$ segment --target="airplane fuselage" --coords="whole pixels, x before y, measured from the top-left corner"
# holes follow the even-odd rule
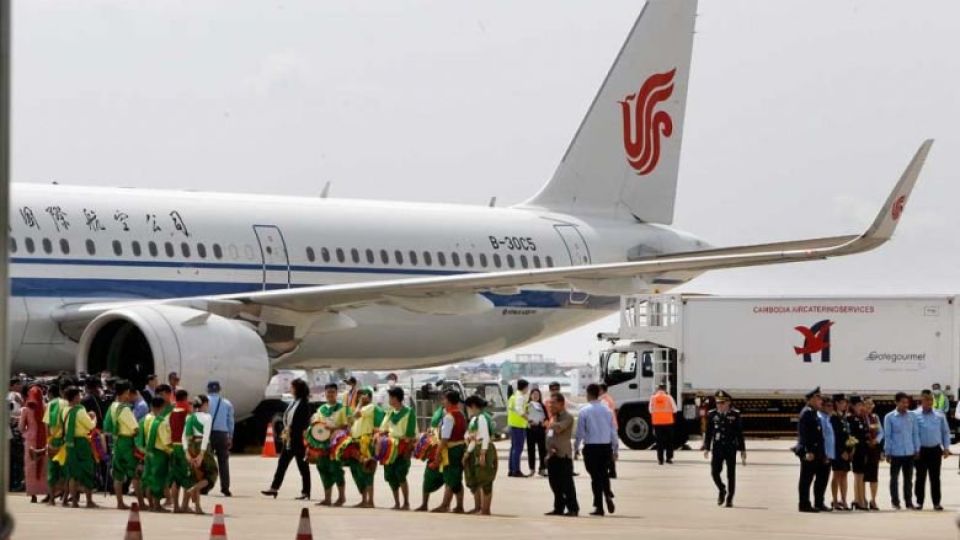
[[[102,301],[176,298],[412,277],[620,262],[656,254],[704,249],[704,242],[666,226],[577,217],[532,209],[430,204],[392,203],[335,199],[27,184],[14,184],[11,205],[11,245],[10,348],[15,369],[35,372],[74,368],[76,364],[76,338],[55,322],[52,315],[66,306]],[[618,297],[573,290],[567,285],[484,292],[495,308],[485,312],[444,315],[415,312],[389,304],[361,306],[347,311],[356,327],[313,333],[296,341],[262,328],[274,367],[346,367],[380,369],[426,366],[488,355],[557,334],[605,316],[618,308]],[[690,272],[656,277],[650,290],[666,290],[697,275]]]

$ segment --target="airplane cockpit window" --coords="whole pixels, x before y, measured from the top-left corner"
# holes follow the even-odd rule
[[[198,243],[196,247],[197,252],[198,256],[202,258],[206,258],[207,254],[206,248],[204,244],[202,243]]]
[[[369,249],[365,249],[365,256],[368,264],[372,264],[375,262],[375,258],[373,250]]]
[[[547,267],[551,267],[551,269],[554,265],[552,257],[548,255],[547,257],[546,255],[546,261]]]
[[[185,242],[181,242],[181,250],[183,257],[188,258],[191,256],[191,250],[189,244]]]
[[[314,262],[315,260],[315,253],[313,248],[311,247],[307,247],[306,250],[306,255],[309,262]]]
[[[494,255],[493,253],[493,262],[495,267],[497,268],[501,268],[502,264],[502,263],[500,255],[495,253]]]
[[[175,253],[175,251],[173,246],[171,242],[165,242],[164,246],[165,252],[168,257],[174,257]]]
[[[403,265],[404,260],[403,259],[403,253],[399,250],[395,250],[394,256],[396,261],[397,265]]]
[[[87,239],[85,243],[86,251],[87,251],[89,255],[95,255],[96,253],[96,247],[95,242],[91,239]]]
[[[380,249],[380,259],[382,264],[389,264],[390,261],[388,252],[384,249]]]
[[[533,264],[535,268],[541,268],[541,261],[539,255],[535,255],[531,258],[533,259]]]
[[[213,252],[216,259],[221,259],[223,254],[222,251],[220,244],[214,242],[213,247]]]
[[[441,266],[445,266],[446,264],[446,257],[444,253],[442,252],[437,252],[437,260],[439,265]]]
[[[460,266],[460,257],[458,253],[456,252],[452,252],[451,255],[451,259],[453,266]]]
[[[488,266],[488,262],[486,254],[482,253],[480,254],[479,255],[479,259],[481,267],[485,268]]]
[[[432,256],[430,252],[425,251],[424,250],[423,255],[424,264],[428,266],[432,266]]]
[[[418,260],[416,251],[412,250],[410,250],[408,254],[409,258],[409,261],[411,265],[415,266],[418,264]]]
[[[508,254],[506,257],[507,263],[510,268],[514,268],[515,266],[515,260],[512,254]]]
[[[528,268],[528,260],[526,256],[527,255],[521,255],[520,258],[521,266],[524,268]]]
[[[131,248],[133,255],[138,257],[141,256],[142,251],[140,243],[137,241],[132,241],[131,244]]]
[[[351,258],[354,264],[355,263],[359,263],[360,261],[359,251],[355,248],[351,248]]]
[[[43,249],[44,253],[49,254],[51,254],[53,250],[51,240],[48,238],[43,238],[41,242]]]
[[[465,259],[467,266],[472,268],[474,265],[474,258],[472,254],[473,253],[467,253],[466,252]]]
[[[345,257],[344,252],[342,248],[336,248],[336,257],[338,262],[340,263],[344,263],[345,261]]]
[[[148,248],[149,254],[153,257],[157,257],[158,255],[158,249],[157,244],[153,241],[149,241],[148,244]]]
[[[112,245],[113,251],[115,255],[120,256],[122,255],[123,251],[121,242],[118,240],[113,240]]]
[[[9,249],[11,253],[16,253],[18,248],[17,249],[17,244],[16,240],[12,237],[10,237]]]

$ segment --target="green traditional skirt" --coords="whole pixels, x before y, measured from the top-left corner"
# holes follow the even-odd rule
[[[67,458],[65,467],[64,467],[67,478],[78,483],[89,490],[95,488],[95,462],[92,448],[88,439],[84,437],[75,437],[73,447],[67,449]]]
[[[48,449],[47,476],[47,483],[50,488],[67,479],[64,466],[54,459],[63,444],[62,438],[61,439],[51,440],[49,444],[52,449]]]
[[[219,471],[216,460],[212,452],[209,449],[203,453],[203,457],[201,461],[200,469],[194,469],[191,465],[191,473],[195,483],[205,479],[208,483],[208,488],[214,486],[218,478]],[[189,451],[189,456],[194,457],[200,454],[201,443],[200,439],[196,439],[190,442]]]
[[[115,440],[112,457],[111,470],[114,481],[126,482],[132,480],[136,477],[138,463],[134,453],[134,437],[130,436],[118,436]]]
[[[448,458],[448,462],[442,472],[444,485],[449,488],[456,494],[461,492],[463,488],[463,465],[462,461],[465,452],[466,446],[462,445],[447,448]]]
[[[176,443],[170,456],[170,462],[169,483],[188,489],[193,486],[196,481],[190,463],[188,462],[186,452],[182,445]]]
[[[350,462],[351,475],[359,491],[362,492],[373,485],[374,477],[375,472],[369,472],[365,470],[363,465],[359,461],[355,460]]]
[[[147,452],[143,477],[143,481],[144,491],[151,496],[158,498],[163,496],[166,488],[169,484],[170,455],[161,450],[152,449]]]
[[[488,447],[485,457],[485,461],[482,467],[479,463],[479,458],[481,451],[478,444],[468,456],[464,474],[465,483],[468,489],[473,492],[479,489],[488,494],[492,493],[493,483],[498,470],[498,455],[493,443],[491,442]]]
[[[443,474],[437,470],[430,467],[428,462],[424,472],[422,490],[424,494],[432,493],[438,490],[444,486],[444,481]]]
[[[318,458],[316,465],[324,488],[329,489],[335,485],[344,485],[345,481],[345,476],[342,464],[338,461],[331,460],[328,455],[324,454]]]
[[[393,463],[384,466],[384,478],[391,488],[393,490],[399,489],[401,485],[407,482],[407,478],[411,465],[411,461],[409,457],[406,458],[398,456]]]

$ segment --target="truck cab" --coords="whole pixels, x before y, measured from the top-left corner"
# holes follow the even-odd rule
[[[696,404],[685,404],[677,391],[677,351],[648,342],[637,342],[619,341],[601,353],[599,361],[602,381],[607,385],[609,393],[617,405],[618,435],[623,443],[633,449],[648,449],[654,441],[648,403],[660,384],[665,385],[669,394],[674,397],[680,409],[676,421],[675,446],[686,444],[688,429],[681,427],[684,422],[697,420]]]

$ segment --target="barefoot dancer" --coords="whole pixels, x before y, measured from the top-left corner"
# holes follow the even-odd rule
[[[380,431],[394,439],[399,449],[398,454],[394,462],[384,466],[384,476],[390,487],[393,494],[395,510],[409,510],[409,488],[407,478],[411,463],[410,452],[415,441],[416,431],[416,417],[413,409],[404,405],[404,392],[402,388],[395,386],[388,390],[390,410],[386,415],[380,427]],[[403,496],[403,504],[400,503],[400,492]]]

